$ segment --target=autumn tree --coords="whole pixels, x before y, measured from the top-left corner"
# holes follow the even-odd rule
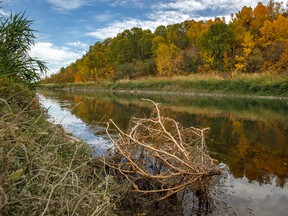
[[[154,56],[157,56],[157,50],[161,43],[162,44],[168,44],[167,40],[162,36],[155,36],[152,40],[152,45],[151,49]]]
[[[157,67],[157,71],[160,76],[171,76],[176,75],[181,73],[181,71],[179,70],[181,62],[180,55],[180,50],[177,46],[172,43],[172,44],[167,45],[165,44],[160,44],[158,48],[157,49],[156,54],[157,56],[155,60]]]
[[[234,19],[238,20],[240,25],[245,28],[246,31],[250,30],[251,23],[253,18],[253,9],[251,7],[247,7],[245,6],[237,13],[236,14],[236,18]]]
[[[203,21],[198,21],[192,20],[188,22],[188,29],[187,27],[186,35],[189,41],[190,45],[191,45],[195,46],[197,43],[202,33],[206,30],[205,25]]]
[[[139,46],[139,54],[140,58],[139,59],[143,60],[151,58],[152,54],[152,41],[154,37],[154,36],[150,30],[145,30],[147,31],[143,31],[142,37],[140,38],[138,42]]]
[[[269,8],[266,6],[262,4],[264,3],[259,2],[255,8],[254,7],[253,14],[253,18],[251,22],[251,30],[255,36],[256,37],[258,37],[260,33],[260,29],[263,25],[265,21],[269,19]]]
[[[281,15],[279,15],[276,20],[271,21],[267,20],[264,22],[264,26],[260,29],[261,36],[259,40],[259,44],[260,43],[264,53],[264,57],[265,61],[262,68],[267,70],[274,71],[283,70],[283,69],[286,64],[284,59],[287,57],[287,47],[286,45],[288,41],[288,18]]]
[[[115,40],[113,40],[110,47],[111,51],[112,57],[113,62],[118,63],[116,64],[128,63],[132,62],[132,59],[136,56],[136,52],[132,43],[128,38],[115,38]]]
[[[242,44],[243,48],[242,55],[236,55],[235,58],[236,62],[235,67],[236,71],[244,72],[247,70],[248,62],[247,63],[249,55],[251,54],[255,45],[254,41],[253,40],[253,36],[249,33],[251,32],[247,32],[245,35],[244,40]]]

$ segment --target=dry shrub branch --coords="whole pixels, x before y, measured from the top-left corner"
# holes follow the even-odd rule
[[[145,194],[155,194],[158,200],[162,200],[188,187],[194,191],[204,193],[203,189],[210,182],[206,180],[221,173],[217,166],[217,161],[210,157],[205,142],[205,135],[209,128],[202,129],[193,127],[185,128],[171,118],[161,116],[159,105],[153,101],[144,99],[154,104],[154,108],[150,118],[137,118],[133,117],[130,121],[127,133],[120,129],[112,120],[108,123],[107,132],[115,147],[112,154],[113,159],[109,164],[110,166],[121,173],[133,186],[133,191]],[[116,136],[109,133],[112,128],[116,132]]]

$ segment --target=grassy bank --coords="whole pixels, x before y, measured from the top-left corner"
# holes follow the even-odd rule
[[[10,83],[4,83],[0,81],[0,215],[113,215],[114,207],[114,203],[118,196],[121,190],[118,185],[114,183],[113,178],[106,173],[103,167],[93,155],[91,150],[86,143],[73,140],[66,135],[62,127],[58,125],[54,125],[47,121],[47,117],[46,113],[39,104],[38,99],[32,91],[28,90],[20,84]]]
[[[103,81],[83,83],[46,84],[42,87],[53,89],[66,88],[71,88],[105,90],[137,90],[150,91],[173,92],[183,92],[187,93],[191,92],[231,94],[259,95],[288,96],[288,78],[287,74],[283,75],[263,74],[240,74],[232,76],[227,76],[217,75],[199,75],[181,76],[165,78],[155,77],[147,77],[136,80],[121,80],[113,82],[111,81]]]

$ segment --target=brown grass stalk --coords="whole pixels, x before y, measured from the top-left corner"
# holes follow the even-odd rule
[[[79,141],[71,141],[66,135],[62,127],[48,123],[46,113],[40,106],[38,100],[32,92],[21,91],[17,90],[18,94],[13,89],[9,89],[0,86],[0,196],[0,215],[113,215],[115,204],[115,200],[120,196],[121,190],[119,185],[114,182],[113,177],[108,175],[98,159],[92,155],[92,151],[86,143]]]

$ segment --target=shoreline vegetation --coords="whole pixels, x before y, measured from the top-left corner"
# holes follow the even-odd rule
[[[120,196],[123,191],[122,186],[118,184],[114,181],[112,176],[106,173],[103,163],[93,156],[93,152],[85,142],[74,138],[64,130],[62,126],[53,124],[48,121],[47,113],[41,106],[38,98],[34,92],[20,84],[4,82],[0,80],[0,176],[0,215],[21,215],[54,215],[55,213],[63,215],[115,215],[115,202]]]
[[[73,91],[73,90],[96,91],[109,91],[125,93],[163,94],[188,95],[216,96],[220,97],[224,96],[239,97],[247,97],[273,99],[275,98],[280,99],[286,99],[288,96],[288,78],[287,74],[283,74],[276,77],[270,74],[235,74],[232,76],[224,76],[220,74],[201,75],[197,74],[197,75],[166,77],[149,77],[133,80],[106,81],[108,80],[93,82],[63,83],[63,84],[55,83],[41,84],[41,88],[54,90],[68,90]]]
[[[62,127],[49,122],[46,110],[41,107],[39,100],[33,89],[47,69],[45,63],[28,55],[35,42],[34,30],[30,28],[32,22],[25,17],[25,13],[12,13],[8,16],[0,16],[0,215],[100,215],[114,215],[115,203],[123,190],[121,184],[116,184],[112,177],[106,172],[105,167],[98,159],[93,156],[92,151],[86,143],[77,141],[68,136]]]

